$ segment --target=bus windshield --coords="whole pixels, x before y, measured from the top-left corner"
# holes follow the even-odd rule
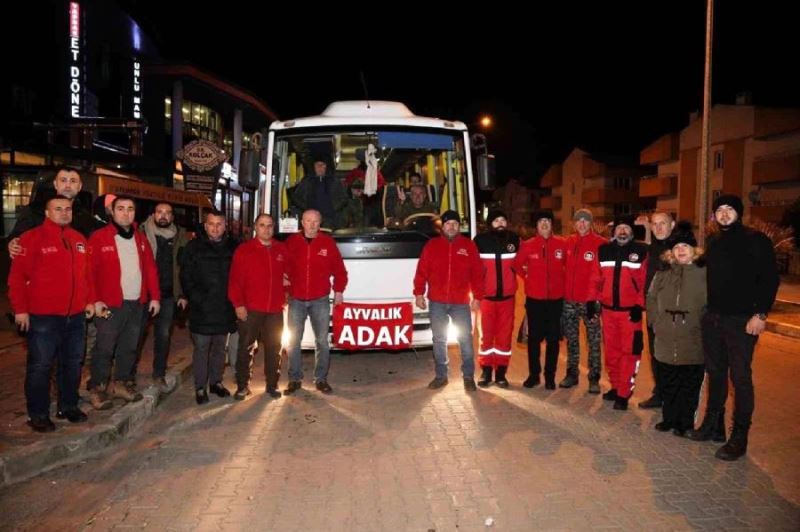
[[[273,152],[270,212],[279,214],[283,227],[292,227],[292,219],[297,219],[304,210],[314,208],[322,213],[322,226],[338,239],[368,235],[380,239],[381,234],[392,240],[405,233],[429,236],[438,233],[438,215],[447,210],[455,210],[461,219],[461,231],[470,232],[470,198],[463,132],[436,128],[408,127],[341,126],[305,128],[276,132]]]

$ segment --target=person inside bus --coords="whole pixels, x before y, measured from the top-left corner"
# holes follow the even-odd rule
[[[319,211],[322,216],[322,226],[329,229],[335,229],[341,226],[341,218],[348,201],[347,193],[344,187],[336,177],[328,172],[327,157],[318,155],[314,159],[314,174],[305,176],[292,192],[290,198],[294,207],[301,212],[311,209]]]
[[[424,213],[437,214],[437,210],[435,205],[427,199],[427,191],[425,185],[411,185],[410,193],[406,195],[402,188],[398,186],[398,198],[401,202],[395,206],[395,215],[400,221],[404,220],[410,216],[416,214]]]
[[[343,227],[350,228],[357,228],[364,227],[365,223],[364,183],[360,180],[355,180],[349,185],[350,197],[342,215]]]

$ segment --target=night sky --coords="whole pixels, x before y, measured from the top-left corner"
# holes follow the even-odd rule
[[[489,134],[490,150],[497,155],[500,180],[515,177],[534,185],[549,164],[560,161],[574,147],[637,158],[640,150],[659,136],[686,126],[690,112],[700,109],[702,101],[705,24],[705,0],[615,2],[561,2],[557,9],[530,2],[524,9],[497,8],[492,4],[449,3],[449,10],[431,10],[432,3],[383,3],[324,10],[307,3],[243,2],[233,0],[201,6],[198,1],[118,1],[154,39],[162,56],[172,61],[192,63],[256,94],[283,119],[320,113],[331,100],[364,98],[360,73],[366,78],[370,99],[402,100],[417,114],[462,120],[474,128],[480,113],[492,114],[497,124]],[[732,104],[738,91],[751,91],[754,105],[800,106],[800,83],[797,79],[798,50],[797,18],[785,2],[739,2],[716,0],[713,102]]]

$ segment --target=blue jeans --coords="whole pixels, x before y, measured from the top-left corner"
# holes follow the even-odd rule
[[[330,351],[328,338],[330,318],[330,302],[328,296],[316,300],[304,301],[290,298],[288,309],[288,323],[290,335],[289,358],[289,381],[301,381],[303,377],[302,365],[301,344],[306,318],[310,317],[312,329],[315,337],[315,367],[314,376],[316,382],[326,381],[330,363]]]
[[[460,349],[462,361],[461,370],[464,378],[474,378],[474,355],[472,335],[472,323],[470,307],[466,304],[451,304],[429,301],[430,319],[433,341],[433,352],[435,363],[436,378],[446,378],[448,374],[447,331],[449,322],[448,317],[452,320],[453,324],[458,330],[458,342]]]
[[[80,383],[81,367],[85,344],[85,316],[81,313],[68,316],[30,315],[30,328],[27,336],[28,344],[27,368],[25,382],[25,393],[29,418],[41,418],[49,416],[50,402],[50,376],[53,363],[57,362],[58,410],[69,410],[78,408],[78,390]]]

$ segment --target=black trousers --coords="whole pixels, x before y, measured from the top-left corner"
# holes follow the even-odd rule
[[[648,343],[649,353],[654,384],[653,390],[651,395],[658,400],[662,400],[662,387],[661,383],[662,377],[662,373],[661,368],[663,364],[656,359],[654,354],[655,336],[654,330],[648,325],[647,330]]]
[[[662,378],[661,389],[663,420],[676,428],[683,430],[689,430],[694,428],[694,416],[699,400],[699,393],[704,375],[704,365],[675,365],[660,363],[660,374]]]
[[[720,411],[724,407],[728,394],[728,374],[734,385],[735,398],[733,419],[735,424],[744,427],[750,426],[754,409],[754,392],[751,367],[754,350],[758,337],[746,333],[745,328],[750,317],[721,315],[716,313],[708,312],[704,317],[702,323],[706,368],[709,378],[708,410],[714,412]]]
[[[265,362],[264,369],[267,389],[272,390],[276,389],[279,377],[280,361],[281,337],[284,324],[282,312],[272,313],[266,313],[255,311],[248,311],[248,316],[246,321],[238,323],[239,340],[236,367],[237,386],[246,387],[251,379],[255,353],[258,347],[263,348]]]
[[[541,362],[540,345],[542,341],[546,341],[544,376],[546,381],[553,381],[556,374],[559,350],[559,342],[561,335],[561,319],[563,307],[563,300],[539,300],[526,298],[526,309],[529,329],[528,340],[528,352],[529,374],[533,376],[539,376],[542,371]]]

